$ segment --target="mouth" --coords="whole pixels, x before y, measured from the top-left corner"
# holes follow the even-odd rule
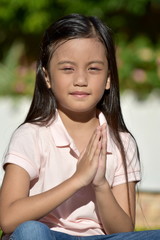
[[[70,95],[72,95],[72,96],[81,98],[86,97],[90,95],[88,92],[78,91],[74,91],[76,92],[71,92]]]

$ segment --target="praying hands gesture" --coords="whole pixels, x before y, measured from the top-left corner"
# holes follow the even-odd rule
[[[85,186],[91,183],[95,187],[97,187],[101,185],[105,182],[106,182],[105,174],[106,170],[106,163],[107,143],[106,124],[102,124],[104,125],[97,127],[92,136],[89,142],[87,147],[85,149],[81,154],[77,165],[77,170],[75,174],[79,179],[83,186]]]
[[[107,153],[107,139],[106,124],[103,124],[100,128],[100,138],[99,143],[100,151],[98,161],[98,167],[96,173],[96,175],[95,175],[93,180],[92,181],[93,186],[97,187],[102,185],[102,184],[106,182],[105,174],[106,172],[106,165],[107,157],[106,159]]]
[[[105,176],[106,170],[107,142],[106,123],[101,126],[97,127],[92,136],[89,142],[87,147],[85,149],[81,154],[79,160],[77,164],[77,169],[74,175],[78,181],[79,185],[80,183],[82,187],[92,184],[95,193],[96,203],[100,218],[105,232],[110,233],[118,232],[123,231],[133,231],[134,224],[132,220],[134,217],[134,205],[133,200],[131,207],[132,216],[131,218],[128,205],[126,185],[122,184],[114,187],[109,186],[108,182]],[[134,193],[134,183],[130,183],[129,186],[131,192]],[[121,193],[122,192],[125,194],[121,195]],[[116,221],[116,224],[113,223]],[[108,213],[108,209],[110,210]]]

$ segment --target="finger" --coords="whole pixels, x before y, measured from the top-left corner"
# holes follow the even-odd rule
[[[107,148],[107,137],[106,124],[102,125],[102,151],[101,149],[102,156],[105,156],[106,158]]]
[[[90,139],[88,144],[84,150],[80,153],[80,159],[81,159],[86,156],[87,159],[91,160],[93,156],[95,150],[97,146],[98,140],[100,137],[100,132],[98,128],[96,129],[95,129]]]
[[[95,137],[93,141],[90,146],[89,159],[90,161],[93,160],[95,154],[97,157],[97,154],[98,156],[101,148],[99,145],[99,142],[101,137],[101,133],[100,129],[97,129]]]
[[[95,129],[92,134],[88,143],[86,147],[89,152],[90,150],[90,149],[93,143],[96,136],[96,131],[98,130]]]
[[[82,158],[84,155],[86,151],[86,148],[84,149],[80,152],[79,160],[82,159]]]
[[[88,153],[88,154],[92,153],[92,155],[94,150],[92,149],[95,147],[97,147],[98,141],[98,140],[100,137],[101,132],[100,134],[100,129],[98,126],[94,131],[90,140],[87,147]]]
[[[93,155],[99,155],[101,151],[102,145],[102,141],[101,132],[99,132],[99,136],[97,138],[97,142],[96,140],[93,144],[93,149],[92,147],[93,151]]]

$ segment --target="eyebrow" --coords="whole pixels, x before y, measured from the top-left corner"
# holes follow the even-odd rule
[[[75,63],[71,61],[61,61],[57,63],[57,65],[70,64],[74,64],[75,66]]]
[[[68,60],[64,61],[66,60],[58,62],[58,65],[69,64],[77,65],[75,64],[77,63],[70,61],[66,61]],[[104,62],[99,60],[96,60],[88,62],[87,66],[88,65],[93,64],[98,64],[96,63],[103,65],[104,65]]]
[[[103,65],[104,65],[104,62],[99,60],[93,60],[95,61],[90,61],[88,64],[88,65],[96,63]]]

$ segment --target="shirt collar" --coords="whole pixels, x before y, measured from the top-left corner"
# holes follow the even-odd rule
[[[66,129],[58,112],[59,111],[56,111],[55,120],[53,122],[50,126],[51,133],[53,137],[55,143],[57,147],[64,147],[71,146],[69,147],[75,146],[73,139],[71,137]],[[100,125],[103,125],[105,122],[107,125],[107,152],[109,155],[112,151],[111,148],[110,139],[110,135],[107,122],[105,117],[103,113],[101,112],[99,112],[98,116]]]
[[[71,137],[67,131],[58,112],[59,111],[56,111],[55,118],[53,122],[50,127],[51,128],[51,132],[54,139],[54,141],[57,147],[64,147],[70,145],[73,141]]]

